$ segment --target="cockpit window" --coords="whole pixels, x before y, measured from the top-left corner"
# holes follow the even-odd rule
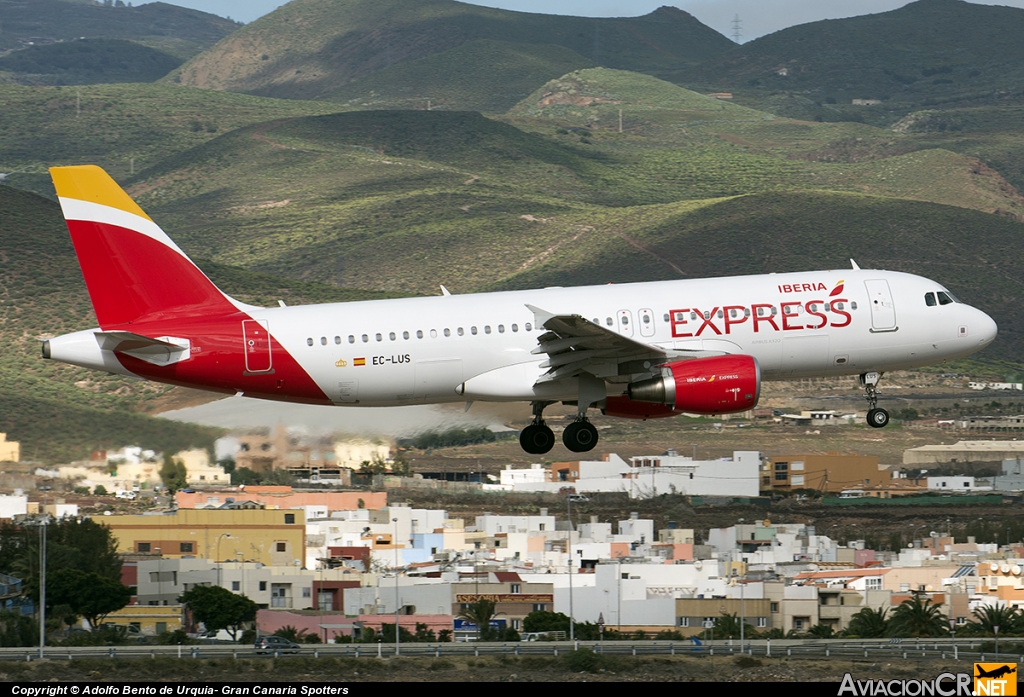
[[[931,307],[936,305],[936,299],[934,293],[929,292],[925,294],[925,301],[927,306]]]
[[[946,305],[951,304],[955,301],[946,292],[940,291],[937,294],[938,300],[940,305]]]

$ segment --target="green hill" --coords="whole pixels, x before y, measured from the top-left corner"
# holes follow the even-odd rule
[[[0,85],[0,101],[3,105],[3,119],[0,123],[0,171],[10,172],[27,169],[38,176],[33,179],[13,174],[10,182],[52,192],[45,170],[46,166],[91,163],[103,166],[116,177],[128,176],[133,157],[137,171],[240,126],[267,120],[333,112],[342,108],[336,104],[269,99],[229,93],[207,91],[164,84],[112,84],[75,87],[27,87],[15,85]]]
[[[337,90],[325,93],[322,99],[343,102],[347,105],[376,108],[426,108],[429,99],[430,107],[452,110],[469,110],[495,113],[504,112],[547,81],[578,69],[593,66],[590,60],[565,47],[539,44],[516,44],[482,38],[427,57],[400,63],[355,80]]]
[[[763,99],[771,92],[805,93],[824,115],[831,110],[836,118],[855,116],[852,99],[881,99],[880,107],[858,107],[864,116],[912,105],[995,103],[1009,99],[1019,100],[1019,85],[1024,75],[1024,45],[1019,38],[1024,29],[1024,9],[975,4],[957,0],[918,0],[891,12],[797,25],[751,41],[707,62],[696,71],[682,71],[674,78],[686,84],[700,84],[741,94],[757,89]]]
[[[42,338],[91,327],[96,323],[67,230],[57,204],[27,192],[0,185],[0,346],[0,431],[21,442],[23,458],[51,463],[84,458],[94,449],[136,444],[159,450],[211,445],[217,430],[145,416],[151,400],[175,389],[151,383],[128,380],[41,359],[39,343]],[[355,291],[271,277],[204,261],[200,266],[227,292],[247,302],[272,304],[281,298],[292,304],[380,298],[387,294]]]
[[[182,61],[211,46],[237,29],[239,24],[215,15],[162,2],[155,2],[132,7],[105,6],[100,3],[68,2],[61,0],[0,0],[0,17],[3,23],[0,33],[0,51],[19,49],[32,44],[39,45],[85,38],[112,38],[133,40],[169,53]]]
[[[523,13],[482,7],[446,0],[294,0],[252,23],[184,65],[173,78],[186,85],[289,98],[318,98],[355,79],[398,64],[444,52],[475,40],[494,40],[525,44],[561,46],[604,66],[645,72],[679,68],[719,55],[732,47],[732,42],[679,9],[664,7],[642,17],[601,19]]]
[[[33,85],[60,85],[109,83],[154,82],[184,62],[162,51],[123,39],[84,39],[81,40],[34,46],[0,57],[0,71],[9,73],[15,82]]]

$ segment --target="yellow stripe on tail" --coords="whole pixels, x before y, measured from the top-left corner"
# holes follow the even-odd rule
[[[108,206],[151,220],[148,216],[114,180],[100,167],[93,165],[49,168],[58,197],[74,199]]]

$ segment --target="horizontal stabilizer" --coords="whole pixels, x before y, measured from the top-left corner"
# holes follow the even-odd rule
[[[172,337],[164,337],[152,338],[130,332],[120,331],[111,331],[107,332],[95,332],[95,336],[101,349],[128,355],[152,364],[164,366],[186,360],[190,357],[190,343],[188,339]]]

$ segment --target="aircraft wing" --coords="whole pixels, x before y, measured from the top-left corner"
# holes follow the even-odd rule
[[[557,315],[528,304],[526,305],[535,315],[536,324],[548,330],[538,338],[538,344],[532,354],[548,354],[548,359],[540,366],[548,369],[538,382],[548,382],[575,377],[584,372],[606,379],[648,371],[653,367],[669,361],[718,355],[723,355],[723,351],[681,350],[668,349],[638,341],[596,324],[579,315]]]

